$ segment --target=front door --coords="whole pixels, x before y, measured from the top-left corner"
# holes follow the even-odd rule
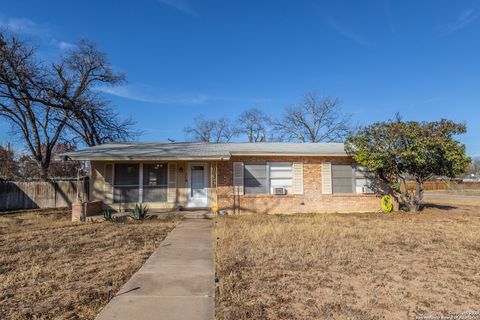
[[[188,207],[208,207],[208,184],[207,165],[202,163],[189,163],[188,180],[189,185],[188,202]]]

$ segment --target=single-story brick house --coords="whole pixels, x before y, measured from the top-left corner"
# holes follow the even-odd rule
[[[136,203],[146,203],[151,210],[175,210],[183,208],[210,208],[214,206],[229,213],[284,213],[317,212],[368,212],[380,210],[381,201],[368,187],[369,183],[362,171],[355,167],[351,158],[345,153],[343,144],[338,143],[151,143],[130,142],[106,144],[66,154],[71,160],[86,160],[90,162],[90,201],[101,200],[105,207],[120,211],[133,208]]]

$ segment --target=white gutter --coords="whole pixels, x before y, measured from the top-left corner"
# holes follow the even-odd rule
[[[346,154],[328,154],[324,153],[320,154],[311,154],[291,153],[231,153],[232,156],[286,156],[299,157],[297,156],[306,157],[348,157],[349,155],[345,153]]]
[[[334,153],[335,154],[327,153],[318,154],[304,153],[258,153],[238,152],[234,152],[229,155],[231,156],[193,157],[194,156],[186,157],[156,157],[122,156],[103,156],[89,157],[88,155],[82,156],[83,155],[75,156],[66,154],[69,159],[82,161],[86,160],[91,161],[226,161],[230,160],[232,156],[238,157],[241,156],[259,156],[257,157],[266,156],[270,157],[273,156],[298,157],[349,157],[347,153],[342,154]],[[56,159],[63,159],[62,155],[55,157]]]
[[[83,160],[92,161],[226,161],[230,159],[230,157],[170,157],[99,157],[77,156],[68,156],[69,159],[77,161],[85,161]],[[62,157],[58,158],[62,160]]]

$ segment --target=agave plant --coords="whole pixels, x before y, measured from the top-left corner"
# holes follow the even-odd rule
[[[106,221],[111,221],[113,216],[112,213],[110,209],[107,209],[103,211],[103,216]]]
[[[137,203],[135,206],[133,214],[133,218],[137,220],[142,220],[146,218],[147,217],[148,209],[147,205],[141,204],[142,203]]]

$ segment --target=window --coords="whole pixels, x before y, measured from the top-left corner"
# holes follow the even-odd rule
[[[292,162],[246,162],[244,165],[244,194],[273,194],[274,188],[286,188],[288,193],[292,192]]]
[[[158,163],[154,164],[143,164],[143,202],[167,202],[167,181],[168,167],[166,163]]]
[[[244,163],[244,190],[245,194],[268,194],[267,184],[268,180],[267,179],[267,164],[264,162],[254,162],[250,163]]]
[[[332,167],[332,193],[355,193],[354,186],[354,176],[355,178],[354,172],[355,172],[352,166],[350,165],[336,164],[332,164],[331,169]]]
[[[269,162],[270,172],[270,176],[269,174],[270,182],[270,193],[273,194],[274,188],[283,188],[287,189],[287,193],[291,193],[292,189],[292,163],[288,162]]]
[[[355,185],[356,193],[374,193],[375,185],[375,175],[366,171],[364,167],[357,166],[355,169]]]
[[[139,164],[115,164],[114,169],[114,203],[122,203],[139,202]]]
[[[332,183],[333,193],[373,193],[372,189],[371,189],[374,178],[371,173],[366,172],[364,168],[358,166],[346,165],[332,164]]]

